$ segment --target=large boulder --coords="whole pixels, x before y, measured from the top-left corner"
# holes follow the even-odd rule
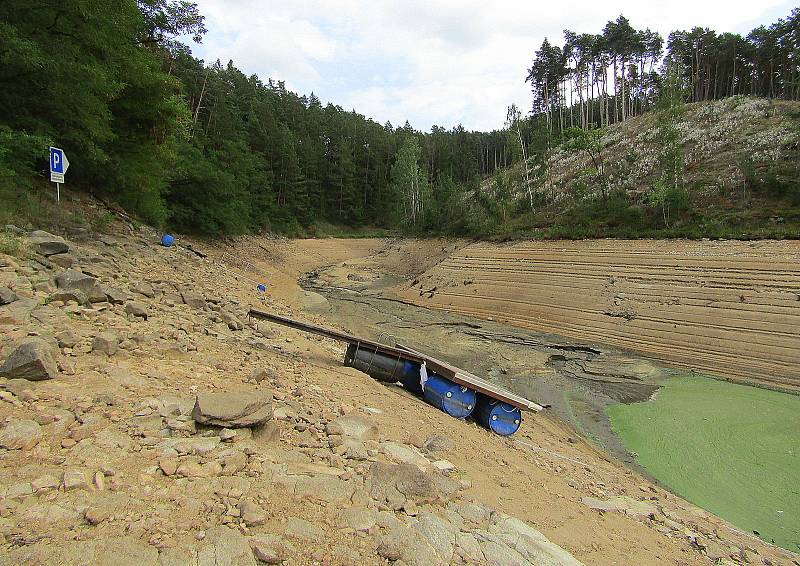
[[[57,376],[58,372],[52,346],[42,338],[27,338],[20,342],[0,367],[0,376],[25,379],[35,381],[51,379]]]
[[[69,250],[68,244],[62,237],[54,235],[44,231],[38,230],[31,233],[29,239],[39,253],[48,256],[65,253]]]
[[[260,425],[271,419],[273,410],[271,393],[261,391],[255,392],[249,391],[218,393],[203,393],[198,395],[191,415],[198,424],[221,426],[229,428],[240,428]]]
[[[77,289],[85,293],[89,301],[94,303],[99,302],[103,302],[107,300],[106,294],[97,279],[78,271],[72,269],[68,269],[55,277],[58,288],[70,290]]]

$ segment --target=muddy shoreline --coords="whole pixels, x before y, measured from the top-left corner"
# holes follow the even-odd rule
[[[646,359],[620,351],[583,343],[557,336],[515,327],[490,320],[483,320],[413,305],[392,296],[391,289],[404,281],[399,277],[385,274],[372,280],[352,273],[347,278],[337,277],[334,285],[324,268],[305,273],[298,281],[309,298],[307,309],[322,315],[352,333],[387,343],[402,342],[423,350],[500,384],[519,394],[551,407],[547,410],[569,424],[597,446],[642,473],[646,473],[614,432],[605,410],[611,404],[645,401],[658,390],[661,382],[676,372],[661,367]]]

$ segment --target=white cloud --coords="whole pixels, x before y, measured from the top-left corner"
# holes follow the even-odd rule
[[[638,28],[651,27],[666,36],[671,30],[703,26],[722,31],[745,31],[755,23],[769,23],[777,15],[788,15],[793,3],[780,0],[763,0],[758,3],[735,0],[648,2],[625,0],[610,4],[563,0],[557,4],[526,1],[487,2],[483,0],[409,0],[401,2],[387,0],[355,1],[198,0],[200,11],[206,15],[209,34],[196,53],[209,61],[232,59],[245,73],[285,80],[289,87],[303,93],[316,92],[322,99],[396,125],[408,119],[416,128],[427,129],[433,124],[450,127],[460,122],[469,129],[492,129],[502,126],[506,106],[514,101],[522,110],[530,107],[530,95],[523,77],[533,54],[545,36],[559,43],[566,28],[579,32],[599,32],[607,21],[623,13]]]

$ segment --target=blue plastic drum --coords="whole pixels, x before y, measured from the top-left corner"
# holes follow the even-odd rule
[[[262,284],[258,284],[257,287],[258,291],[262,293],[266,293],[267,289],[267,287],[265,284],[261,283]]]
[[[423,395],[425,400],[432,405],[442,410],[446,413],[457,418],[466,418],[472,413],[476,405],[476,392],[466,387],[459,385],[436,374],[430,374],[425,384]]]
[[[175,243],[175,239],[173,235],[169,234],[164,234],[161,240],[161,244],[166,247],[170,247]]]
[[[412,392],[419,394],[423,393],[420,383],[420,364],[407,360],[403,364],[402,376],[399,379],[405,389]]]
[[[522,420],[522,416],[519,409],[507,403],[490,398],[480,394],[474,414],[474,418],[477,423],[491,430],[497,434],[503,436],[508,436],[513,434],[520,428]]]

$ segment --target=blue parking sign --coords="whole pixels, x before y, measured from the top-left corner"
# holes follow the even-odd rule
[[[69,162],[63,150],[59,148],[50,147],[50,181],[58,183],[64,183],[65,174],[69,166]]]

